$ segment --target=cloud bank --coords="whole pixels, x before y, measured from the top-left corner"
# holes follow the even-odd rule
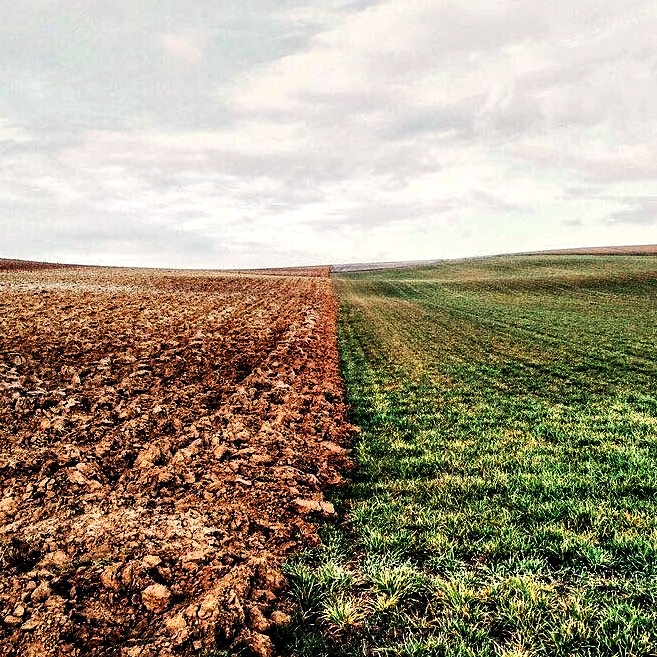
[[[265,0],[244,4],[171,1],[27,0],[21,13],[0,0],[0,163],[0,255],[109,264],[203,267],[244,267],[450,257],[567,246],[655,242],[657,221],[657,49],[654,45],[657,3],[646,0],[597,1],[477,0],[466,3],[437,0],[321,1],[311,4]]]

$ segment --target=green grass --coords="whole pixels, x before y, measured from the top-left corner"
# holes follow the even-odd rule
[[[285,642],[290,655],[539,656],[657,655],[657,257],[493,257],[435,267],[343,275],[334,280],[341,302],[339,344],[352,420],[363,429],[356,441],[353,484],[337,502],[347,509],[348,529],[325,528],[324,546],[287,566],[301,609]]]

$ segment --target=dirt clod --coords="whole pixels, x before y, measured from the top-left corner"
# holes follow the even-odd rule
[[[31,598],[31,603],[38,603],[46,601],[52,593],[50,586],[47,582],[43,582],[37,586],[32,593]]]
[[[166,610],[171,599],[171,593],[168,588],[160,584],[154,584],[149,586],[142,591],[142,600],[145,606],[148,610],[156,613],[160,613]]]
[[[296,498],[298,499],[293,500],[293,505],[297,512],[304,514],[315,512],[320,513],[326,516],[331,516],[335,515],[335,510],[332,504],[328,502],[319,500],[305,499]]]

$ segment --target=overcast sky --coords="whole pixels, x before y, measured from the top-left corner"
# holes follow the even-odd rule
[[[0,256],[100,264],[201,267],[246,267],[452,257],[580,245],[657,243],[657,0],[221,0],[0,0]]]

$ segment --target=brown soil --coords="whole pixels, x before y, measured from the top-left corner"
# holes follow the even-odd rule
[[[1,657],[101,656],[144,657],[199,654],[215,646],[231,646],[253,656],[274,654],[268,632],[288,619],[276,606],[285,582],[279,567],[288,553],[318,541],[312,519],[334,514],[324,492],[343,483],[340,471],[348,462],[346,447],[352,429],[345,421],[335,342],[336,304],[327,278],[88,269],[7,270],[0,275],[0,639]]]

